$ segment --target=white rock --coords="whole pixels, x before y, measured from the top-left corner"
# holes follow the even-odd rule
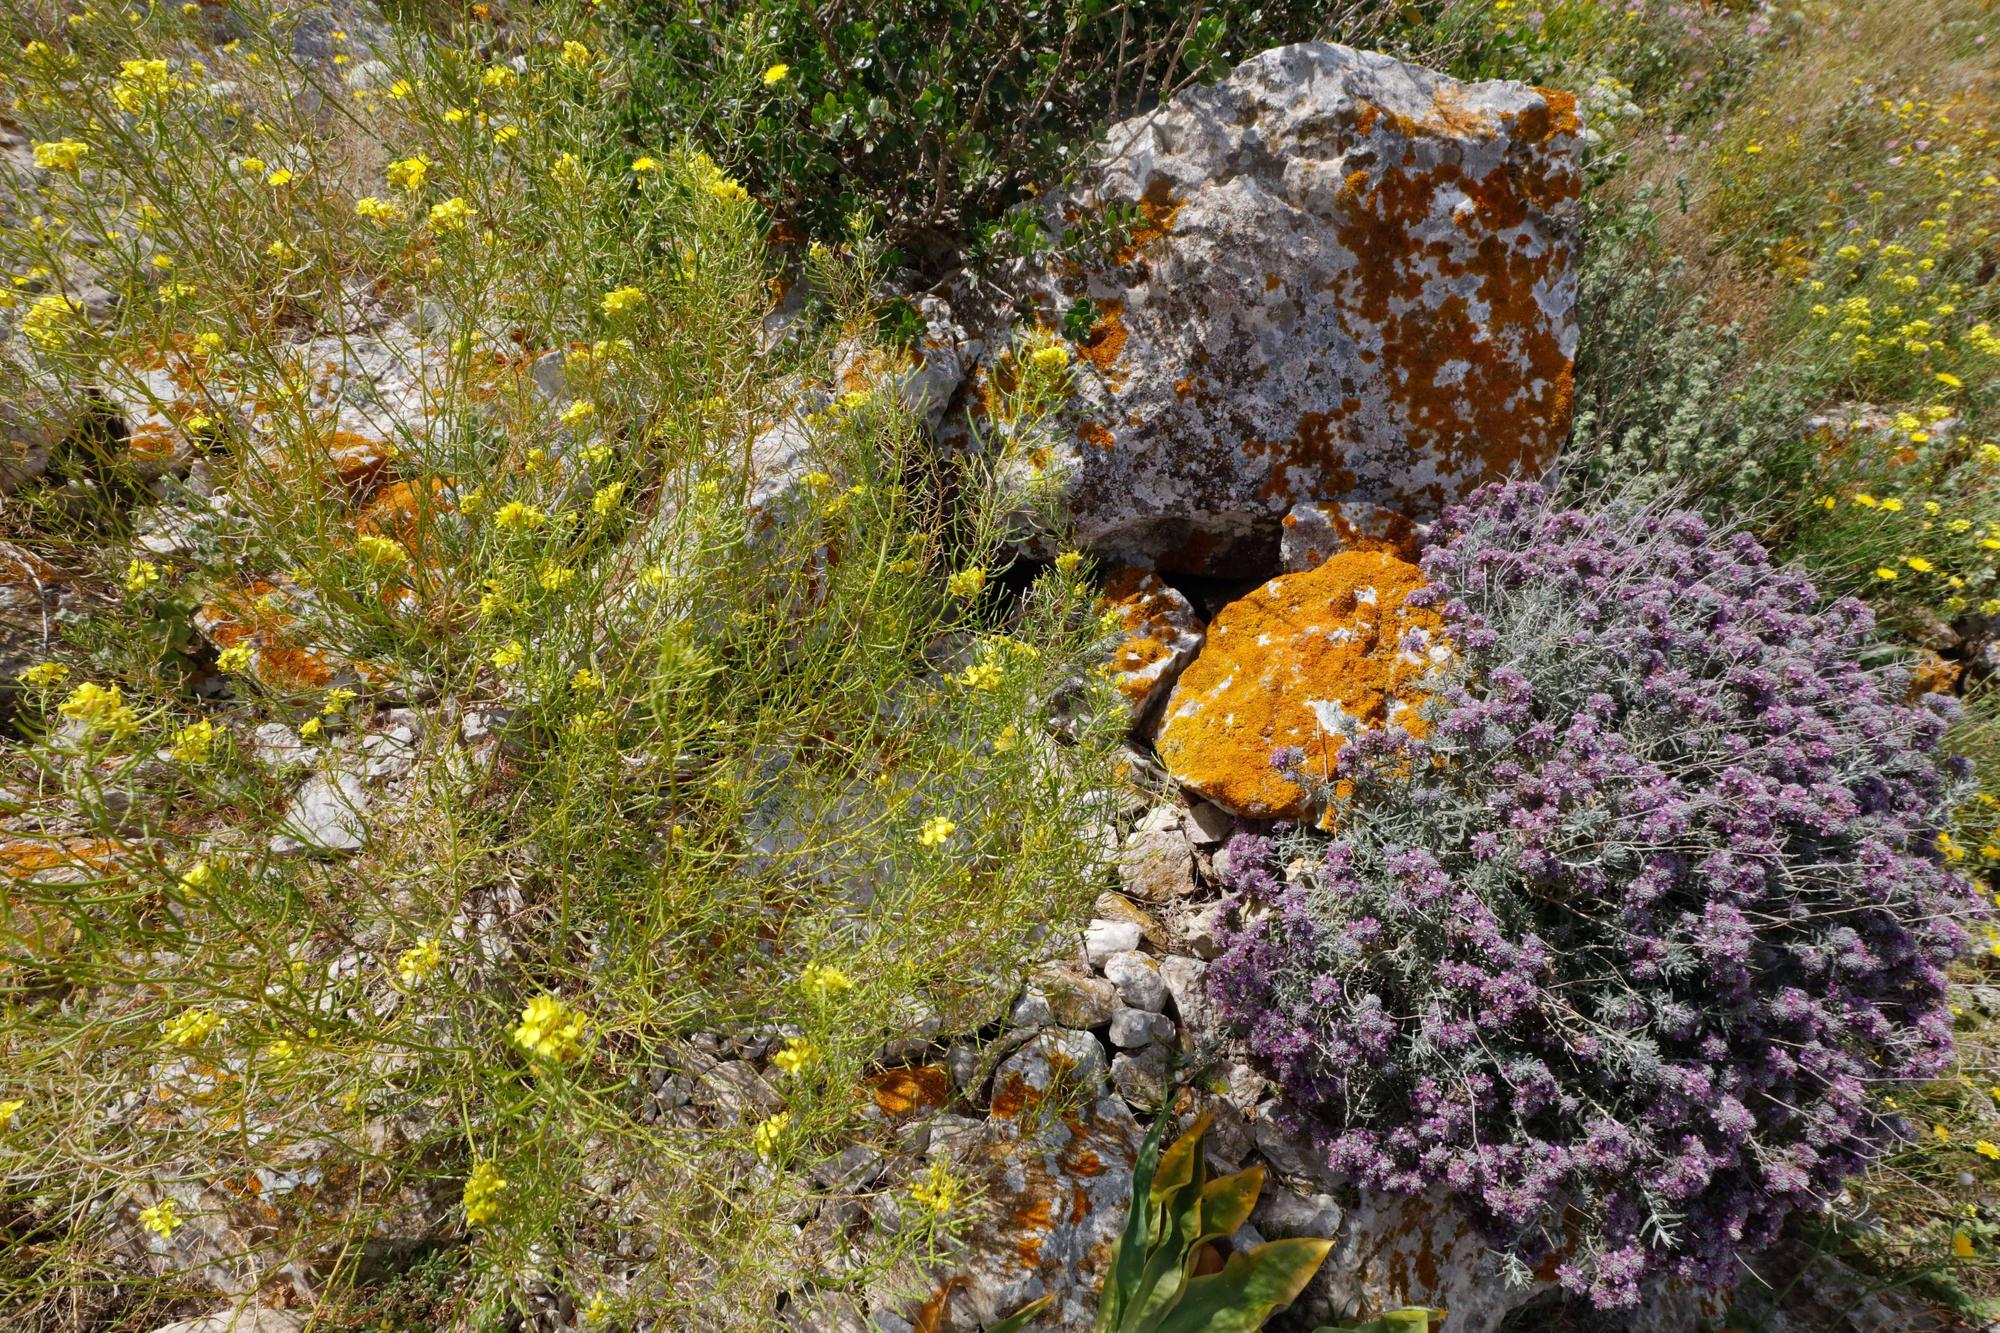
[[[1109,1039],[1114,1046],[1127,1050],[1136,1050],[1155,1043],[1171,1043],[1177,1033],[1173,1022],[1161,1014],[1122,1006],[1113,1013],[1109,1026]]]
[[[1131,1007],[1155,1013],[1163,1011],[1170,993],[1156,960],[1134,949],[1110,954],[1105,958],[1102,968],[1105,978],[1116,987],[1125,1004]]]
[[[1205,979],[1208,964],[1198,959],[1170,954],[1159,962],[1159,973],[1174,1002],[1181,1024],[1196,1042],[1216,1040],[1222,1035]]]
[[[1113,954],[1137,949],[1142,937],[1141,929],[1136,923],[1127,921],[1111,921],[1098,919],[1090,922],[1085,931],[1084,938],[1086,954],[1094,966],[1101,966],[1103,960]]]
[[[1196,798],[1185,812],[1184,826],[1188,840],[1199,847],[1212,847],[1224,843],[1234,832],[1235,820],[1233,815],[1212,803]]]
[[[352,772],[340,771],[333,774],[314,774],[296,793],[284,816],[280,831],[268,844],[273,855],[341,855],[359,852],[367,843],[369,797],[360,777]]]

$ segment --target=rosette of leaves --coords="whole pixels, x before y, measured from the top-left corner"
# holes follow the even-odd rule
[[[1318,1270],[1333,1242],[1305,1237],[1272,1241],[1230,1255],[1214,1272],[1215,1242],[1231,1235],[1247,1222],[1261,1192],[1264,1174],[1261,1165],[1211,1181],[1202,1144],[1213,1117],[1207,1113],[1162,1153],[1161,1146],[1170,1115],[1158,1117],[1143,1143],[1134,1168],[1132,1201],[1101,1289],[1095,1328],[1098,1333],[1248,1333],[1291,1304]],[[1054,1298],[1045,1296],[993,1327],[988,1333],[1018,1333],[1046,1309]]]
[[[1443,517],[1421,562],[1453,659],[1434,679],[1420,737],[1398,730],[1361,734],[1339,752],[1328,835],[1306,828],[1238,838],[1227,859],[1237,923],[1208,975],[1220,1011],[1238,1025],[1320,1139],[1329,1166],[1364,1186],[1408,1195],[1447,1191],[1523,1270],[1550,1263],[1562,1284],[1602,1308],[1631,1307],[1655,1275],[1720,1285],[1796,1210],[1832,1196],[1902,1131],[1871,1089],[1938,1074],[1952,1051],[1945,973],[1987,907],[1939,837],[1967,784],[1943,744],[1955,702],[1937,695],[1910,702],[1908,673],[1882,662],[1868,610],[1850,599],[1824,604],[1804,575],[1776,566],[1748,535],[1713,532],[1695,515],[1615,497],[1591,511],[1565,509],[1534,485],[1490,487]]]

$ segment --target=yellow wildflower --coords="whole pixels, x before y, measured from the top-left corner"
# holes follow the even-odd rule
[[[399,954],[395,966],[396,973],[405,985],[415,985],[424,981],[436,972],[443,962],[443,952],[440,944],[435,938],[426,936],[419,939],[416,943]]]
[[[780,62],[772,64],[762,75],[762,81],[766,87],[773,87],[785,81],[791,71],[788,64]]]
[[[519,664],[525,658],[525,647],[517,640],[510,640],[491,655],[490,661],[496,669],[507,670]]]
[[[79,331],[84,308],[70,298],[59,293],[46,293],[37,297],[19,321],[19,330],[40,348],[46,351],[59,350],[71,343]]]
[[[167,1239],[182,1223],[175,1201],[168,1198],[142,1209],[138,1215],[138,1219],[143,1228]]]
[[[753,1133],[753,1146],[758,1156],[767,1161],[771,1159],[790,1126],[790,1112],[781,1112],[759,1123]]]
[[[817,1045],[803,1038],[790,1038],[784,1047],[772,1056],[772,1064],[785,1073],[795,1075],[817,1061],[820,1051]]]
[[[596,411],[595,404],[587,400],[579,400],[572,403],[559,414],[559,421],[566,426],[576,426],[592,418]]]
[[[161,574],[157,565],[150,561],[139,559],[133,559],[129,563],[122,585],[127,593],[138,594],[160,582]]]
[[[213,883],[214,870],[206,859],[197,861],[179,877],[178,884],[182,889],[192,892],[199,892]]]
[[[586,1025],[584,1017],[553,994],[544,994],[531,1000],[523,1010],[520,1022],[510,1033],[513,1042],[534,1059],[559,1063],[575,1058],[581,1054]]]
[[[593,512],[601,516],[611,513],[619,504],[625,489],[625,483],[620,481],[610,483],[594,492],[591,503]]]
[[[196,1007],[189,1009],[162,1025],[161,1045],[170,1047],[185,1048],[199,1044],[226,1024],[221,1017],[205,1007]]]
[[[176,731],[170,745],[170,756],[175,762],[191,766],[205,764],[211,759],[220,730],[210,721],[202,719]]]
[[[251,665],[251,648],[245,644],[239,644],[224,649],[218,654],[217,663],[218,669],[227,674],[241,674],[247,672]]]
[[[74,172],[82,158],[91,151],[89,145],[72,139],[63,139],[58,141],[38,143],[33,147],[34,164],[41,169],[62,172]]]
[[[642,155],[631,162],[629,170],[636,174],[656,173],[662,170],[662,163],[653,157]]]
[[[839,969],[829,965],[815,963],[804,969],[800,976],[799,985],[808,993],[821,1000],[825,1000],[836,994],[845,993],[853,990],[853,981]]]
[[[9,1099],[0,1102],[0,1129],[4,1129],[11,1124],[25,1104],[25,1099]]]
[[[618,317],[637,309],[646,302],[646,293],[636,286],[625,286],[607,292],[601,299],[601,308],[606,317]]]
[[[1904,562],[1907,567],[1916,572],[1923,573],[1932,572],[1934,567],[1928,560],[1922,557],[1905,557]]]
[[[926,820],[919,833],[918,840],[921,845],[928,847],[937,847],[949,840],[956,830],[956,824],[949,819],[941,816],[934,816]]]
[[[1059,572],[1066,576],[1074,574],[1080,566],[1083,558],[1081,552],[1072,550],[1063,553],[1057,556],[1054,563]]]
[[[1898,570],[1885,566],[1880,566],[1874,571],[1877,578],[1884,581],[1892,581],[1899,577]]]
[[[85,682],[75,688],[58,709],[62,716],[81,723],[87,731],[122,739],[136,733],[139,719],[125,702],[119,685],[103,687],[91,682]]]
[[[1053,374],[1067,368],[1070,364],[1070,354],[1066,345],[1059,343],[1053,343],[1036,349],[1032,354],[1030,360],[1034,369],[1045,374]]]
[[[1015,749],[1018,743],[1018,728],[1014,725],[1010,724],[994,737],[991,748],[997,753],[1008,753]]]
[[[592,53],[586,44],[573,40],[566,40],[562,45],[560,58],[565,65],[579,69],[588,66],[592,59]]]
[[[481,1161],[475,1165],[463,1188],[462,1201],[468,1225],[477,1227],[486,1225],[499,1217],[501,1210],[500,1198],[510,1184],[497,1170],[490,1161]]]
[[[1982,1139],[1977,1141],[1974,1147],[1975,1152],[1982,1156],[1995,1160],[2000,1160],[2000,1147],[1989,1141]]]
[[[978,566],[972,566],[952,574],[947,581],[947,588],[951,595],[963,599],[970,599],[978,596],[984,588],[987,580],[986,570]]]
[[[363,534],[356,539],[356,552],[365,563],[380,568],[392,568],[407,563],[409,556],[404,547],[392,539],[373,534]]]
[[[418,154],[390,163],[385,172],[388,184],[409,193],[415,193],[421,190],[426,182],[430,165],[428,157]]]
[[[576,576],[576,570],[552,561],[546,561],[541,567],[537,576],[538,585],[546,592],[553,593],[561,592],[572,584]]]
[[[356,200],[355,213],[365,219],[382,225],[399,220],[403,217],[402,210],[390,201],[374,196],[366,196]]]
[[[280,188],[289,185],[295,179],[293,171],[283,168],[279,168],[269,173],[266,178],[266,185],[276,188]]]
[[[461,197],[455,196],[432,206],[429,212],[430,225],[440,230],[457,231],[465,229],[477,212]]]
[[[952,1174],[944,1160],[934,1160],[924,1174],[911,1189],[911,1200],[935,1215],[942,1216],[954,1210],[962,1199],[964,1190],[962,1182]]]
[[[309,741],[315,741],[321,738],[324,732],[324,723],[320,717],[313,717],[299,727],[299,734],[302,739]]]
[[[504,531],[515,528],[530,529],[539,527],[546,521],[546,515],[537,508],[518,501],[512,501],[500,507],[494,514],[494,525]]]
[[[1004,673],[997,661],[989,658],[969,666],[953,680],[969,689],[994,690],[1004,680]]]
[[[17,674],[17,679],[22,685],[37,689],[46,689],[58,684],[68,676],[70,670],[66,665],[51,661],[45,661],[26,668]]]
[[[1974,1257],[1975,1252],[1970,1235],[1965,1230],[1954,1230],[1953,1239],[1953,1253],[1956,1258],[1963,1259],[1969,1259]]]

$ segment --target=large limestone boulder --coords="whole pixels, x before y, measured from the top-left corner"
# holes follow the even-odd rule
[[[1296,778],[1322,783],[1332,777],[1338,749],[1358,731],[1394,724],[1416,731],[1423,680],[1448,653],[1435,611],[1404,604],[1423,583],[1417,566],[1384,551],[1356,550],[1340,553],[1313,571],[1274,578],[1216,614],[1201,652],[1182,674],[1167,704],[1156,746],[1164,765],[1184,788],[1235,814],[1256,819],[1297,818],[1311,810],[1310,792]]]
[[[1244,63],[1225,79],[1111,129],[1072,195],[1052,205],[1055,226],[1100,226],[1109,213],[1137,219],[1122,244],[1018,279],[1044,323],[1080,336],[1072,431],[1058,444],[1078,536],[1099,553],[1171,572],[1266,574],[1276,567],[1280,519],[1300,501],[1367,500],[1421,521],[1487,480],[1542,469],[1568,431],[1583,133],[1571,97],[1513,82],[1465,83],[1373,53],[1315,42],[1271,50]]]

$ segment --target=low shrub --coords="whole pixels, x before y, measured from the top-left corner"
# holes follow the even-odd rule
[[[1303,829],[1237,839],[1228,859],[1238,923],[1212,974],[1217,1001],[1273,1069],[1291,1101],[1324,1127],[1328,1163],[1365,1186],[1399,1192],[1450,1191],[1523,1268],[1552,1263],[1563,1285],[1607,1309],[1636,1304],[1644,1279],[1665,1275],[1718,1285],[1796,1209],[1824,1199],[1895,1139],[1899,1124],[1871,1089],[1940,1072],[1952,1051],[1945,973],[1984,907],[1943,831],[1966,777],[1942,749],[1953,706],[1938,695],[1907,704],[1905,672],[1866,666],[1872,617],[1853,600],[1823,605],[1806,577],[1777,567],[1748,536],[1715,531],[1693,514],[1618,499],[1593,512],[1565,509],[1537,486],[1491,487],[1444,517],[1422,564],[1458,659],[1435,683],[1420,737],[1398,730],[1363,735],[1340,752],[1331,837]]]
[[[748,5],[699,0],[638,0],[623,21],[633,45],[634,122],[649,139],[684,131],[729,148],[729,161],[758,197],[811,235],[837,234],[852,211],[865,211],[911,257],[937,257],[969,244],[983,249],[1041,240],[1012,234],[1002,220],[1011,206],[1055,182],[1100,126],[1154,104],[1195,80],[1213,76],[1262,49],[1321,35],[1366,44],[1392,44],[1410,26],[1395,7],[1364,0],[1330,6],[1293,0],[1130,3],[1126,0],[1006,0],[977,6],[934,0],[823,4],[770,0]]]

